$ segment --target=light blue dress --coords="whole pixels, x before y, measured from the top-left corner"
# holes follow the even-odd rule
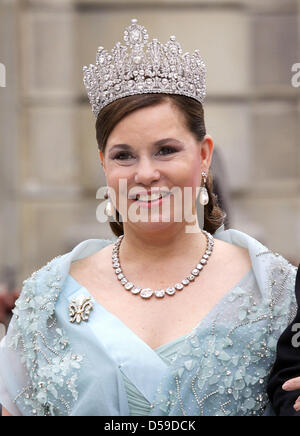
[[[69,273],[71,262],[89,255],[115,241],[96,239],[85,240],[69,252],[53,259],[25,281],[6,336],[0,344],[0,402],[12,415],[128,416],[132,415],[173,416],[272,415],[273,411],[266,393],[267,379],[275,359],[276,347],[279,336],[296,315],[295,283],[297,268],[277,253],[272,252],[258,241],[245,233],[233,229],[225,230],[222,225],[213,236],[221,240],[247,248],[251,257],[252,267],[247,273],[232,289],[228,290],[224,296],[190,333],[153,350],[118,318],[93,299],[86,288],[82,287]],[[93,307],[87,322],[71,323],[69,319],[69,306],[74,298],[83,295],[92,299]]]

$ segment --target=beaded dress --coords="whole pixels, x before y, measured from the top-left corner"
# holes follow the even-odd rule
[[[224,295],[221,299],[190,333],[153,350],[117,317],[109,312],[92,298],[88,290],[80,285],[69,273],[71,262],[89,255],[114,242],[113,240],[88,239],[75,246],[71,251],[53,259],[25,280],[6,337],[0,342],[0,402],[12,415],[128,416],[132,415],[165,416],[231,416],[274,415],[266,391],[267,381],[276,357],[276,347],[279,336],[294,318],[297,310],[295,287],[297,268],[277,253],[274,253],[258,241],[245,233],[234,229],[225,230],[222,225],[213,236],[218,239],[247,248],[252,262],[252,267],[238,283]],[[87,322],[71,323],[69,319],[69,305],[79,294],[91,298],[94,306]]]

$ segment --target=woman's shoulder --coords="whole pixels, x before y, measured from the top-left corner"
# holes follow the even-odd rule
[[[236,249],[240,254],[245,256],[249,255],[253,266],[259,266],[259,264],[271,264],[283,267],[287,267],[294,271],[298,268],[291,264],[288,259],[281,254],[272,249],[251,235],[241,230],[231,228],[226,230],[225,230],[223,225],[214,235],[217,240],[223,241],[228,243],[232,246],[232,250]]]
[[[17,313],[28,308],[32,311],[38,311],[42,308],[47,310],[49,317],[53,312],[55,303],[60,294],[63,290],[72,265],[83,262],[87,258],[93,258],[98,254],[100,260],[100,252],[113,243],[113,241],[108,239],[89,239],[81,242],[74,247],[71,251],[58,255],[54,257],[37,270],[31,273],[23,282],[21,292],[14,309],[12,313]]]
[[[113,241],[109,240],[102,240],[101,247],[102,248],[92,252],[85,257],[73,258],[70,264],[69,274],[74,274],[85,271],[87,275],[91,272],[104,270],[111,267],[111,261],[112,247]]]
[[[289,261],[288,258],[267,246],[254,237],[247,233],[236,229],[230,229],[224,230],[224,226],[216,232],[215,237],[219,240],[226,242],[235,246],[240,256],[244,255],[247,262],[247,255],[250,260],[252,269],[261,292],[263,296],[273,295],[273,299],[277,301],[288,297],[294,301],[295,299],[295,288],[296,276],[298,268]],[[232,246],[231,250],[235,250]]]

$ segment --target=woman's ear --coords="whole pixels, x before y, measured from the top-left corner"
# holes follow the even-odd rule
[[[104,158],[103,154],[99,149],[99,154],[101,162],[101,164],[104,170],[105,170],[104,165]]]
[[[210,135],[206,134],[201,144],[201,153],[202,161],[203,165],[209,169],[210,167],[213,153],[214,145],[212,138]]]

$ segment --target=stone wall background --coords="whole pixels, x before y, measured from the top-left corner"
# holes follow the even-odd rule
[[[6,88],[0,88],[0,260],[1,281],[7,274],[18,284],[52,258],[72,249],[80,241],[90,238],[113,238],[108,224],[99,224],[96,219],[96,190],[106,182],[98,154],[94,128],[95,120],[90,108],[82,81],[82,66],[95,62],[97,48],[100,44],[109,49],[122,38],[124,29],[134,17],[148,29],[150,39],[157,37],[163,43],[174,33],[186,52],[199,48],[208,68],[207,86],[208,90],[205,106],[207,130],[223,154],[231,197],[231,227],[248,233],[298,265],[300,260],[300,89],[291,87],[292,65],[300,61],[300,0],[209,0],[130,0],[0,0],[0,60],[6,67]]]

